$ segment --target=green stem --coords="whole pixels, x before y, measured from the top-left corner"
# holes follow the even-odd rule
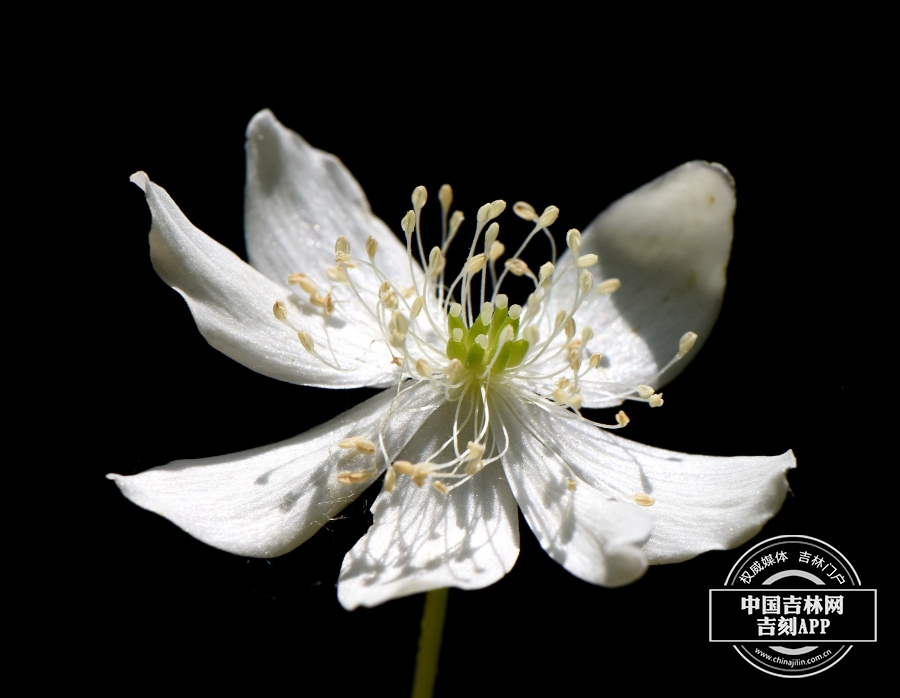
[[[416,665],[413,684],[412,698],[432,698],[438,669],[438,662],[447,607],[449,588],[443,588],[427,592],[424,606]]]

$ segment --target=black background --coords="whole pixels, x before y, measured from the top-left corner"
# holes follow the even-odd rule
[[[360,181],[376,214],[397,230],[415,185],[424,184],[432,194],[447,180],[471,222],[478,205],[496,198],[561,208],[557,232],[584,227],[611,201],[684,161],[698,158],[723,162],[738,181],[738,209],[724,307],[712,335],[687,369],[665,389],[666,407],[653,411],[632,405],[626,436],[661,448],[715,455],[774,455],[793,448],[798,462],[784,508],[751,543],[675,565],[654,568],[630,587],[608,591],[572,577],[542,551],[522,518],[520,558],[509,576],[483,591],[451,591],[437,695],[490,695],[548,688],[599,694],[621,680],[650,691],[689,675],[720,676],[747,687],[773,690],[785,682],[752,669],[731,647],[707,643],[708,588],[719,587],[744,549],[768,536],[799,533],[826,540],[852,561],[865,587],[887,587],[867,471],[888,466],[866,445],[853,348],[864,328],[855,319],[844,244],[860,231],[849,226],[854,146],[830,108],[836,96],[820,82],[787,80],[777,71],[705,75],[692,59],[662,67],[652,84],[597,61],[523,74],[513,60],[502,68],[464,73],[450,65],[373,67],[364,51],[355,53],[356,72],[317,64],[306,48],[296,56],[296,71],[274,80],[255,79],[269,67],[252,62],[223,85],[200,71],[190,74],[189,90],[170,91],[180,68],[157,71],[145,61],[83,102],[89,117],[74,156],[89,174],[90,194],[73,218],[91,234],[79,237],[86,321],[79,336],[90,348],[90,360],[77,380],[84,410],[75,405],[72,421],[84,424],[65,469],[79,491],[61,541],[62,606],[73,615],[62,625],[80,672],[101,683],[121,674],[154,679],[256,678],[263,686],[290,678],[293,693],[406,695],[409,691],[423,596],[394,600],[374,609],[345,612],[336,601],[335,584],[343,555],[366,530],[378,484],[300,549],[276,560],[249,560],[212,549],[122,497],[106,472],[133,473],[177,459],[228,453],[288,438],[356,404],[373,391],[328,391],[285,384],[254,373],[207,346],[182,300],[151,269],[147,241],[150,218],[142,193],[127,178],[140,168],[167,190],[194,224],[243,257],[244,128],[255,111],[266,107],[315,146],[337,154]],[[881,670],[879,645],[856,646],[840,664],[808,682],[855,682]],[[506,213],[500,229],[516,230],[518,220]]]

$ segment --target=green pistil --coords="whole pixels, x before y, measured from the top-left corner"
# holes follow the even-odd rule
[[[448,359],[458,359],[466,368],[475,372],[480,372],[490,363],[499,349],[499,354],[492,368],[492,374],[498,374],[507,368],[513,368],[521,364],[529,347],[528,341],[516,338],[519,328],[519,319],[508,318],[508,308],[495,308],[489,324],[485,325],[481,313],[469,329],[460,316],[448,315],[448,330],[451,337],[447,344],[446,352]],[[499,347],[499,338],[506,326],[513,329],[513,340],[506,343],[503,347]],[[488,341],[486,349],[475,342],[476,337],[483,334],[487,336]],[[454,329],[460,329],[463,334],[462,342],[453,341],[452,337]]]

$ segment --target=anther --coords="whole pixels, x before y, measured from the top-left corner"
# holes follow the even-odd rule
[[[371,454],[375,452],[376,446],[372,441],[358,436],[354,436],[342,440],[338,443],[338,447],[347,450],[355,450],[365,454]]]
[[[555,206],[552,205],[547,207],[541,215],[538,221],[538,225],[543,228],[553,224],[556,220],[559,214],[559,209]]]
[[[501,242],[495,241],[491,246],[488,254],[489,258],[492,262],[497,260],[504,254],[505,250],[505,245]]]
[[[457,359],[453,359],[448,364],[444,371],[444,376],[451,384],[456,382],[460,376],[463,369],[461,361]],[[461,341],[462,337],[460,333],[460,341]]]
[[[646,399],[652,396],[656,391],[650,386],[641,384],[637,386],[637,390],[641,398]]]
[[[393,470],[402,475],[408,476],[412,476],[415,471],[415,466],[411,462],[403,460],[399,460],[394,463],[392,467]]]
[[[517,320],[521,316],[522,308],[520,304],[515,304],[509,307],[508,313],[508,317],[512,320]],[[499,301],[500,296],[498,296],[497,299]]]
[[[301,273],[290,274],[288,278],[288,283],[294,285],[299,285],[306,293],[311,294],[318,291],[316,284],[305,274]]]
[[[485,450],[485,446],[477,442],[468,441],[467,448],[468,454],[465,460],[474,461],[481,459]]]
[[[569,386],[570,381],[566,377],[562,377],[558,379],[556,385],[559,390],[563,390]]]
[[[489,214],[489,219],[493,219],[497,217],[505,210],[506,206],[506,202],[503,200],[496,200],[491,203],[491,208]]]
[[[349,255],[350,251],[350,245],[349,240],[344,236],[342,235],[337,238],[335,245],[335,253],[336,255],[340,254]]]
[[[662,397],[662,393],[658,393],[660,394],[655,394],[650,397],[649,402],[650,407],[653,408],[658,407],[663,405],[664,401]]]
[[[415,464],[412,476],[411,475],[413,481],[418,487],[422,486],[433,468],[433,464],[428,462]]]
[[[410,210],[403,218],[401,222],[401,227],[408,238],[410,237],[415,227],[415,223],[416,215],[414,211]]]
[[[487,260],[485,254],[481,253],[470,258],[466,266],[466,272],[473,274],[484,268]]]
[[[582,342],[585,344],[593,338],[594,334],[592,329],[590,326],[586,326],[581,330]]]
[[[594,254],[588,254],[578,257],[574,265],[579,268],[587,268],[597,264],[599,260],[598,255]]]
[[[344,268],[340,266],[330,266],[326,268],[326,276],[331,280],[337,283],[345,283],[349,281],[349,278]]]
[[[419,314],[424,304],[424,300],[425,300],[423,296],[418,296],[413,302],[411,306],[410,313],[410,318],[416,318]]]
[[[568,247],[577,258],[582,244],[582,237],[580,231],[573,228],[568,231],[566,237],[566,242]]]
[[[611,278],[613,279],[608,279],[600,283],[596,288],[597,295],[604,295],[612,293],[619,289],[621,286],[621,281],[617,278]]]
[[[567,340],[571,340],[574,336],[576,329],[575,323],[573,318],[569,317],[564,324],[564,332],[566,336]]]
[[[679,348],[678,357],[681,358],[687,354],[693,346],[697,339],[697,334],[693,332],[686,332],[681,338],[679,342]]]
[[[569,351],[568,358],[568,364],[571,369],[576,372],[580,369],[582,362],[581,353],[580,349],[573,348]]]
[[[433,373],[433,369],[430,363],[424,358],[421,358],[415,362],[415,369],[419,375],[426,379],[431,377]]]
[[[396,486],[396,479],[397,477],[396,472],[393,466],[392,466],[387,469],[384,480],[383,484],[383,488],[386,492],[391,493],[393,492]]]
[[[468,462],[465,468],[465,474],[471,476],[476,474],[481,471],[484,467],[484,462],[479,459],[477,460],[473,460]]]
[[[575,491],[577,486],[577,482],[575,479],[571,478],[567,478],[567,489],[570,493]]]
[[[366,241],[365,249],[370,261],[374,261],[374,258],[378,249],[378,243],[374,236],[369,236]]]
[[[589,360],[589,364],[592,369],[597,369],[599,366],[602,358],[602,354],[596,353],[591,356]]]
[[[451,186],[448,184],[443,184],[440,189],[438,195],[442,210],[445,216],[449,209],[453,199],[453,192]]]
[[[593,288],[594,280],[592,275],[589,271],[585,269],[582,273],[579,279],[579,284],[582,295],[589,293],[592,288]]]
[[[479,208],[476,216],[476,220],[479,226],[483,225],[489,218],[491,208],[491,204],[485,204]]]
[[[526,202],[520,201],[514,204],[513,209],[514,213],[522,219],[532,221],[538,218],[534,208]]]
[[[653,505],[656,501],[655,498],[648,495],[644,493],[638,493],[633,496],[634,502],[640,506],[648,507]]]
[[[334,302],[330,293],[323,296],[317,292],[313,292],[310,296],[309,300],[312,305],[322,308],[327,316],[330,316],[334,311]]]
[[[444,495],[448,494],[449,489],[442,481],[436,480],[431,483],[435,490]]]
[[[508,296],[505,294],[498,294],[495,298],[494,302],[497,309],[507,308],[508,304]]]
[[[374,470],[369,469],[352,472],[346,471],[338,473],[336,478],[338,483],[345,485],[355,484],[370,479],[375,474]]]
[[[427,198],[427,192],[424,186],[419,185],[415,188],[412,195],[412,202],[417,216],[418,214],[426,202]]]
[[[619,411],[616,415],[616,420],[619,426],[622,427],[626,426],[630,421],[630,420],[627,416],[624,411]]]
[[[273,307],[273,311],[275,316],[278,320],[285,320],[287,315],[287,308],[285,304],[280,300],[276,300],[276,301]]]
[[[520,277],[530,272],[526,263],[519,259],[513,258],[505,261],[504,265],[507,270],[515,276]]]
[[[566,320],[567,316],[567,313],[565,309],[560,309],[557,313],[554,320],[554,327],[558,328],[561,327]]]
[[[464,216],[463,212],[458,210],[453,212],[450,219],[448,241],[455,236],[461,224],[464,220]]]
[[[440,248],[436,246],[432,248],[432,249],[429,255],[428,274],[433,277],[441,270],[443,259]]]
[[[314,341],[310,333],[304,330],[298,331],[298,336],[300,340],[302,345],[308,352],[312,354],[315,350],[315,346]]]
[[[543,284],[546,280],[550,278],[553,273],[554,269],[554,263],[548,262],[541,266],[539,272],[540,282]]]
[[[493,222],[488,228],[485,234],[485,238],[484,247],[487,252],[491,247],[496,240],[499,234],[499,223]]]

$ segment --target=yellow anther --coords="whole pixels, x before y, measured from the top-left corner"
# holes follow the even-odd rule
[[[397,475],[393,465],[387,469],[384,480],[383,484],[383,488],[386,492],[391,493],[393,492],[396,486]]]
[[[518,320],[522,312],[522,308],[520,304],[515,304],[510,306],[508,310],[508,317],[513,320]],[[500,296],[496,297],[499,301]]]
[[[350,245],[349,240],[344,236],[342,235],[337,238],[335,245],[335,255],[342,254],[349,255],[350,251]]]
[[[585,344],[593,338],[594,334],[592,329],[590,326],[586,326],[581,330],[582,342]]]
[[[411,462],[403,460],[395,462],[391,468],[401,475],[412,476],[415,471],[415,466]]]
[[[466,266],[466,272],[471,274],[479,272],[485,265],[487,260],[485,254],[481,253],[470,258]]]
[[[578,257],[574,265],[579,268],[587,268],[597,264],[599,260],[598,255],[594,254],[588,254]]]
[[[424,358],[421,358],[415,362],[415,368],[418,374],[424,378],[430,378],[433,374],[433,369],[430,363]]]
[[[650,407],[653,408],[661,406],[665,403],[662,397],[662,393],[658,393],[651,396],[649,400]]]
[[[420,313],[424,305],[425,300],[423,296],[418,296],[413,302],[411,306],[410,313],[410,318],[416,318]]]
[[[420,487],[423,485],[434,466],[434,464],[429,462],[415,464],[412,476],[413,483]]]
[[[401,221],[401,227],[408,238],[410,237],[415,228],[416,213],[410,209]]]
[[[356,484],[370,479],[375,473],[375,470],[370,469],[351,472],[347,471],[339,472],[336,478],[339,484],[346,485]]]
[[[454,211],[450,218],[448,240],[453,238],[456,234],[461,224],[464,220],[464,216],[463,212],[456,210],[458,211]]]
[[[696,341],[698,336],[693,332],[686,332],[681,338],[679,342],[679,349],[678,356],[680,358],[687,354],[693,346]]]
[[[466,460],[471,461],[481,459],[485,450],[485,446],[478,442],[468,441],[467,448],[468,453]]]
[[[503,200],[496,200],[491,203],[491,208],[489,214],[489,219],[493,219],[500,215],[504,211],[506,207],[506,202]]]
[[[648,495],[644,493],[637,493],[632,497],[635,503],[641,506],[647,507],[651,506],[656,502],[655,498]]]
[[[440,187],[438,196],[444,215],[449,211],[453,198],[453,192],[451,186],[448,184],[444,184]]]
[[[309,300],[312,305],[322,308],[326,315],[329,316],[334,312],[334,302],[330,293],[323,296],[317,292],[313,292],[310,296]]]
[[[576,329],[574,318],[570,317],[565,320],[564,327],[564,332],[568,341],[574,337]]]
[[[331,280],[337,283],[345,283],[350,281],[345,269],[341,266],[330,266],[326,268],[326,276]]]
[[[285,320],[287,315],[287,308],[284,302],[277,299],[273,307],[273,312],[275,316],[278,320]]]
[[[367,255],[371,261],[373,261],[378,249],[378,243],[374,236],[369,236],[366,241],[365,247]]]
[[[530,272],[526,263],[517,258],[505,260],[504,266],[508,271],[514,275],[520,277]]]
[[[576,490],[577,486],[577,482],[575,479],[571,478],[567,478],[567,489],[569,492],[573,492]]]
[[[621,281],[617,278],[611,278],[613,279],[608,279],[600,283],[596,288],[597,295],[604,295],[612,293],[619,289],[621,286]]]
[[[564,390],[571,383],[566,377],[562,377],[558,379],[556,385],[559,390]]]
[[[488,255],[491,261],[495,261],[501,257],[505,252],[505,246],[502,242],[496,241],[491,245]]]
[[[554,266],[552,262],[548,262],[541,266],[539,270],[539,274],[540,282],[543,283],[550,278],[554,270]]]
[[[386,309],[391,310],[395,310],[398,306],[398,299],[389,282],[385,281],[380,285],[378,294],[379,299]]]
[[[408,322],[404,316],[400,312],[394,311],[388,324],[388,329],[393,332],[401,333],[405,335],[408,331]]]
[[[485,204],[480,207],[476,215],[476,220],[479,226],[484,224],[489,218],[491,204]]]
[[[619,426],[622,427],[626,426],[630,421],[630,420],[627,416],[624,411],[619,411],[616,415],[616,420]]]
[[[443,258],[439,247],[435,246],[431,250],[429,255],[428,270],[429,275],[432,277],[439,273],[443,265]]]
[[[592,369],[597,369],[599,366],[602,359],[602,355],[598,353],[592,354],[589,360],[589,364]]]
[[[499,223],[493,222],[488,228],[485,234],[485,239],[484,246],[486,251],[490,250],[491,247],[496,240],[498,236],[499,232]]]
[[[580,289],[582,294],[586,294],[590,292],[593,287],[594,280],[592,275],[589,271],[585,269],[582,273],[579,279],[579,283]]]
[[[375,452],[376,446],[372,441],[358,436],[354,436],[342,440],[337,444],[340,448],[348,450],[355,450],[365,454],[371,454]]]
[[[303,291],[309,294],[315,293],[318,289],[316,285],[306,274],[300,273],[290,274],[288,278],[288,283],[294,285],[299,285]]]
[[[582,237],[580,231],[573,228],[568,231],[566,237],[566,242],[568,247],[577,258],[582,244]]]
[[[412,201],[416,215],[420,211],[426,202],[427,198],[427,192],[424,186],[419,185],[415,188],[412,195]]]
[[[655,391],[651,386],[645,385],[637,385],[637,390],[641,398],[646,399],[653,395]]]
[[[562,326],[565,322],[567,317],[567,313],[565,309],[560,309],[557,313],[554,320],[554,327],[558,328]]]
[[[581,352],[579,348],[574,348],[569,351],[567,359],[569,367],[576,372],[580,369],[582,362]]]
[[[541,215],[538,221],[538,225],[543,228],[553,224],[556,220],[559,214],[559,209],[555,206],[552,205],[547,207]]]
[[[338,264],[343,264],[352,267],[350,254],[339,252],[335,254],[335,262]]]
[[[494,303],[496,308],[499,309],[507,308],[508,304],[508,296],[505,294],[498,294],[495,298]]]
[[[310,333],[304,330],[298,331],[298,336],[300,340],[303,347],[310,353],[314,353],[315,347],[314,341]]]
[[[526,202],[520,201],[514,204],[513,209],[514,213],[522,219],[532,221],[537,219],[538,217],[534,208]]]
[[[448,495],[449,489],[442,481],[436,480],[432,484],[435,490],[444,495]]]

